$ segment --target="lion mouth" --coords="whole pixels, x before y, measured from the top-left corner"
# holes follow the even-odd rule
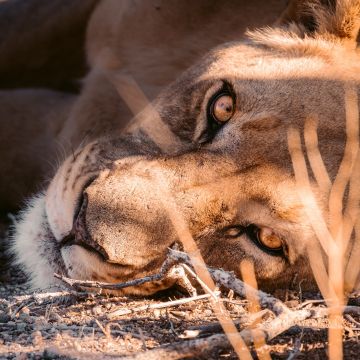
[[[81,202],[78,213],[75,215],[72,229],[70,233],[61,240],[60,244],[60,248],[76,245],[80,246],[90,251],[98,253],[102,257],[104,261],[108,261],[109,257],[105,250],[96,242],[93,239],[89,233],[86,224],[86,213],[88,202],[87,194],[83,194]]]

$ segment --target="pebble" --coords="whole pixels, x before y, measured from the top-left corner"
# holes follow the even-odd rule
[[[26,328],[26,324],[24,323],[17,323],[16,327],[17,329],[17,331],[21,332],[25,331]]]
[[[154,309],[153,313],[155,318],[155,319],[159,319],[161,315],[161,311],[158,309]]]
[[[63,323],[59,324],[58,323],[57,328],[60,330],[67,330],[68,329],[68,325]]]
[[[22,332],[17,338],[17,341],[18,343],[22,341],[26,341],[27,343],[27,341],[29,337],[29,336],[26,332]]]
[[[285,304],[290,308],[294,308],[298,306],[299,305],[299,301],[297,300],[288,300],[290,301],[286,301]]]
[[[10,341],[12,340],[12,336],[8,334],[4,333],[3,335],[2,333],[2,336],[5,342]]]
[[[18,360],[24,360],[28,359],[27,354],[25,353],[19,353],[21,354],[17,354],[15,359]]]
[[[30,309],[26,306],[25,306],[20,310],[20,314],[25,314],[29,315],[30,313]]]
[[[49,316],[49,321],[57,322],[61,322],[62,321],[62,317],[56,313],[52,312],[51,312]]]
[[[30,313],[22,312],[24,313],[20,313],[19,317],[17,318],[22,321],[29,322],[30,317],[31,318],[29,314]]]
[[[38,326],[38,330],[44,330],[46,331],[52,328],[51,324],[43,324],[45,325]]]
[[[102,310],[101,306],[96,306],[92,308],[92,313],[95,315],[100,315],[102,314]]]
[[[75,350],[79,352],[83,349],[82,348],[79,342],[78,341],[74,341],[73,345],[74,345]]]
[[[34,346],[37,346],[42,344],[43,340],[41,332],[38,330],[37,330],[32,333],[32,342]]]
[[[42,316],[35,319],[35,325],[39,327],[42,327],[48,324],[48,323],[44,317]]]
[[[0,312],[0,323],[8,323],[10,319],[10,316],[4,312]]]

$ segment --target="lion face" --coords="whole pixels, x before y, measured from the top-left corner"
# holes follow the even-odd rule
[[[116,138],[103,138],[89,144],[68,158],[58,171],[46,193],[36,201],[18,228],[17,247],[21,248],[30,220],[40,224],[34,231],[38,236],[32,246],[43,253],[42,263],[29,263],[36,287],[52,283],[51,272],[60,271],[74,278],[119,282],[153,273],[158,270],[166,255],[168,247],[182,240],[165,205],[171,203],[176,207],[177,215],[184,220],[209,265],[231,270],[240,276],[240,262],[245,259],[253,260],[260,287],[271,289],[288,286],[295,276],[305,287],[315,285],[305,251],[317,241],[297,191],[288,146],[288,128],[295,127],[302,131],[309,116],[317,116],[319,147],[325,164],[331,176],[335,175],[343,154],[345,139],[344,89],[350,82],[358,86],[358,56],[340,43],[320,39],[302,39],[296,35],[274,30],[273,33],[253,34],[253,41],[226,44],[212,51],[165,90],[153,104],[161,123],[158,133],[172,134],[165,148],[148,133],[141,123]],[[130,292],[152,293],[171,284],[157,284],[126,290]],[[321,207],[325,196],[321,189],[313,188]],[[49,251],[58,255],[50,259],[45,252]],[[145,112],[139,117],[152,116]]]

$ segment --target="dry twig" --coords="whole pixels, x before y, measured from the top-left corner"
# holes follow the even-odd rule
[[[158,347],[159,348],[142,353],[137,353],[122,359],[147,360],[184,359],[189,357],[208,358],[216,352],[230,350],[231,346],[228,339],[229,334],[217,334],[209,337],[189,340]],[[308,310],[300,310],[296,311],[292,311],[290,316],[284,314],[264,324],[261,324],[253,329],[245,329],[240,332],[240,335],[248,346],[252,344],[257,331],[260,331],[264,334],[267,341],[272,339],[280,333],[299,322],[311,316],[311,312]]]
[[[141,278],[132,280],[126,282],[118,283],[109,283],[87,280],[78,280],[74,279],[55,273],[53,276],[61,280],[70,286],[91,288],[104,289],[118,290],[129,287],[142,285],[144,283],[157,281],[165,279],[169,271],[176,265],[176,261],[168,257],[165,261],[161,267],[160,271],[158,273]]]
[[[241,326],[241,327],[253,325],[253,324],[258,323],[258,321],[262,319],[267,315],[271,314],[270,310],[265,309],[256,313],[247,314],[247,313],[242,314],[234,321],[235,325]],[[209,324],[203,325],[197,325],[191,326],[186,330],[197,330],[204,333],[217,333],[222,331],[222,328],[219,322],[214,322]]]
[[[240,332],[240,336],[246,345],[252,344],[255,338],[261,333],[264,337],[265,341],[272,339],[286,330],[304,320],[312,316],[319,317],[326,317],[329,313],[327,308],[320,308],[318,312],[308,308],[291,311],[284,303],[272,296],[262,291],[255,289],[236,278],[234,274],[220,269],[213,269],[207,266],[207,269],[215,281],[225,287],[231,289],[238,294],[243,297],[247,294],[251,294],[259,299],[259,304],[263,307],[269,309],[277,315],[273,320],[259,324],[251,329],[245,329]],[[146,355],[147,360],[154,358],[159,359],[177,359],[202,355],[219,350],[231,349],[230,343],[228,337],[233,335],[231,332],[226,335],[215,335],[202,339],[196,339],[184,342],[163,346],[145,353],[139,353],[129,358],[138,359],[143,359]],[[161,280],[161,276],[166,276],[167,272],[162,270],[168,268],[169,264],[190,264],[190,259],[185,253],[174,250],[170,250],[169,255],[158,274],[152,275],[141,279],[137,279],[137,284],[142,284],[149,281],[157,280]],[[211,298],[211,294],[206,294],[195,297],[173,301],[162,304],[147,305],[139,308],[122,310],[111,313],[110,317],[127,314],[136,311],[142,311],[151,308],[159,308],[171,306],[195,300],[206,298]],[[120,284],[105,284],[107,289],[116,289],[123,288],[127,286],[134,286],[134,281]],[[78,285],[78,281],[71,279],[70,283]],[[101,283],[96,282],[95,287],[100,287]],[[92,282],[86,282],[86,285],[90,286]],[[81,287],[83,282],[80,281]]]
[[[196,296],[196,289],[192,287],[191,283],[188,279],[182,267],[176,266],[178,261],[168,257],[164,262],[160,269],[158,273],[144,277],[136,279],[121,283],[109,283],[96,281],[86,280],[80,280],[74,279],[55,273],[53,276],[61,280],[68,285],[78,287],[105,289],[118,290],[126,288],[135,286],[139,286],[145,283],[158,281],[166,279],[173,279],[177,282],[189,292],[192,296]]]
[[[277,314],[290,311],[286,305],[282,302],[274,297],[260,290],[257,290],[237,278],[233,272],[229,272],[221,269],[215,269],[207,266],[208,271],[216,282],[221,285],[228,289],[231,289],[240,296],[244,298],[246,297],[246,294],[251,294],[258,297],[260,305],[264,308],[267,308]],[[190,259],[186,253],[170,249],[169,257],[172,258],[180,263],[190,264]]]
[[[169,307],[176,306],[195,301],[206,299],[210,297],[210,295],[208,294],[202,294],[204,295],[199,295],[191,297],[175,300],[166,302],[151,304],[144,305],[139,307],[129,309],[125,309],[121,308],[112,312],[108,314],[107,315],[108,318],[114,318],[125,315],[138,312],[156,309],[160,309]]]

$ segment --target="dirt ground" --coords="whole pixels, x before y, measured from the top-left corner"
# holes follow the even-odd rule
[[[221,332],[216,318],[207,299],[171,307],[134,312],[135,308],[145,305],[156,304],[188,296],[176,290],[170,290],[151,298],[130,298],[91,294],[80,296],[70,296],[65,289],[55,297],[42,299],[38,296],[25,296],[32,294],[25,282],[25,276],[16,267],[8,267],[2,270],[2,281],[0,285],[0,359],[114,359],[132,355],[139,352],[145,352],[162,345],[205,337]],[[327,321],[323,319],[310,319],[302,322],[288,330],[268,343],[264,348],[270,352],[272,359],[324,359],[327,354]],[[360,316],[351,315],[344,318],[344,359],[358,359],[360,355]],[[223,296],[226,300],[225,305],[234,320],[244,318],[248,313],[246,301],[235,296],[229,299],[227,291],[223,291]],[[286,300],[286,304],[292,308],[298,307],[306,300],[320,300],[320,294],[300,294],[293,291],[279,292],[277,296]],[[233,351],[215,352],[204,358],[223,359],[237,359]],[[107,315],[117,309],[131,309],[131,313],[109,319]],[[350,301],[352,305],[360,305],[360,297],[354,297]],[[321,303],[315,303],[311,306],[325,306]],[[266,316],[263,320],[271,319],[271,314]],[[252,348],[253,355],[256,359],[256,354]],[[244,328],[245,323],[238,328]]]

